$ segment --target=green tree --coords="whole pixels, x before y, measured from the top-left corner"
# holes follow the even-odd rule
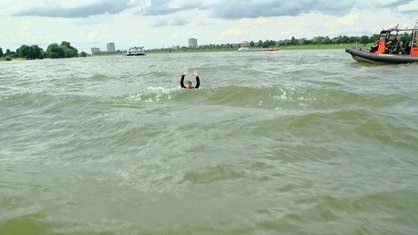
[[[27,58],[29,55],[30,53],[31,55],[31,50],[29,46],[27,45],[22,45],[21,47],[17,49],[17,50],[19,57],[23,58]]]
[[[406,31],[404,34],[400,35],[399,40],[402,41],[411,41],[412,39],[412,34],[408,34]]]
[[[328,37],[330,36],[326,36],[323,40],[323,43],[328,44],[332,44],[332,40]]]
[[[44,50],[40,47],[37,45],[32,45],[31,48],[32,53],[33,57],[33,59],[43,59],[44,57]]]
[[[78,56],[78,50],[75,48],[71,46],[69,42],[63,41],[61,44],[61,46],[64,50],[65,58],[70,58]]]
[[[369,39],[370,41],[368,42],[374,42],[379,39],[380,39],[380,34],[373,34]]]
[[[271,40],[267,40],[263,42],[262,47],[265,48],[271,47],[276,45],[275,41]]]
[[[359,37],[355,37],[353,36],[351,37],[350,38],[349,43],[354,43],[359,42]]]
[[[78,55],[78,50],[75,48],[71,46],[69,42],[64,41],[60,44],[62,45],[58,45],[57,43],[50,44],[47,49],[45,55],[49,58],[68,58],[77,57]]]
[[[80,53],[81,58],[82,57],[86,57],[87,55],[87,53],[83,51]]]
[[[294,37],[292,35],[291,42],[292,45],[297,45],[298,44],[298,40]]]
[[[365,35],[363,35],[362,37],[361,35],[359,42],[365,45],[366,44],[370,42],[370,40],[369,36]]]
[[[46,54],[48,58],[63,58],[65,57],[65,53],[63,48],[56,43],[54,43],[49,45],[46,51]]]
[[[0,57],[3,57],[3,50],[0,46]]]
[[[18,53],[19,57],[29,59],[43,59],[44,53],[43,49],[41,48],[37,45],[27,46],[29,45],[23,45],[18,49]]]
[[[348,43],[349,41],[349,37],[345,36],[340,36],[342,35],[338,36],[336,42],[340,44]]]

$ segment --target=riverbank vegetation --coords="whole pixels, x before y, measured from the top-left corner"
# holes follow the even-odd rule
[[[28,60],[40,59],[49,58],[69,58],[82,56],[80,57],[87,57],[87,53],[84,52],[78,53],[78,50],[72,46],[69,42],[64,41],[59,45],[56,43],[50,44],[45,51],[37,45],[23,45],[14,51],[10,51],[10,49],[6,49],[5,54],[0,46],[0,60],[10,61],[14,58],[22,58]]]
[[[177,46],[169,48],[155,49],[147,50],[147,53],[160,53],[193,52],[220,51],[235,51],[244,46],[253,49],[281,48],[279,50],[296,50],[319,49],[337,49],[355,46],[356,45],[366,47],[373,45],[374,43],[380,36],[379,34],[375,34],[371,36],[364,35],[355,37],[339,36],[334,38],[324,37],[316,37],[312,39],[300,38],[298,39],[294,37],[290,39],[280,40],[276,41],[272,40],[260,40],[256,42],[252,41],[245,41],[241,43],[213,44],[197,46],[192,48],[183,46],[184,47]],[[399,40],[405,41],[412,36],[406,32],[405,34],[399,35]]]

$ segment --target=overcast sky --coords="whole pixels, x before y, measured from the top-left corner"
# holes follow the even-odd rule
[[[116,49],[125,50],[132,46],[143,46],[147,49],[177,46],[186,46],[189,38],[197,38],[199,45],[210,44],[232,43],[255,40],[278,40],[290,38],[312,38],[316,36],[324,36],[335,37],[341,35],[354,36],[371,35],[384,28],[392,27],[399,23],[403,27],[413,27],[418,17],[418,0],[294,0],[290,1],[266,0],[130,0],[0,0],[0,48],[14,50],[24,44],[31,45],[35,44],[45,48],[52,43],[60,43],[65,40],[78,49],[90,52],[90,47],[98,47],[102,50],[106,50],[106,43],[115,42]]]

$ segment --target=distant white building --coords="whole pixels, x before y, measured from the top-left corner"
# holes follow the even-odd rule
[[[115,44],[113,41],[112,43],[108,43],[107,46],[107,52],[112,52],[110,53],[115,52]]]
[[[100,52],[100,48],[92,47],[91,50],[91,54],[93,55],[101,53]]]
[[[188,47],[190,48],[194,48],[198,46],[197,43],[197,39],[193,38],[189,38],[191,39],[188,39]]]

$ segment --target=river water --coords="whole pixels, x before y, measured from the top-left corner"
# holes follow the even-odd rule
[[[370,65],[357,63],[342,49],[239,53],[233,52],[166,54],[151,54],[141,57],[110,56],[67,59],[0,62],[0,235],[39,234],[337,234],[417,234],[418,227],[418,65]],[[194,68],[200,72],[201,90],[183,90],[178,84],[183,69],[189,69],[188,79],[195,81],[192,75]]]

